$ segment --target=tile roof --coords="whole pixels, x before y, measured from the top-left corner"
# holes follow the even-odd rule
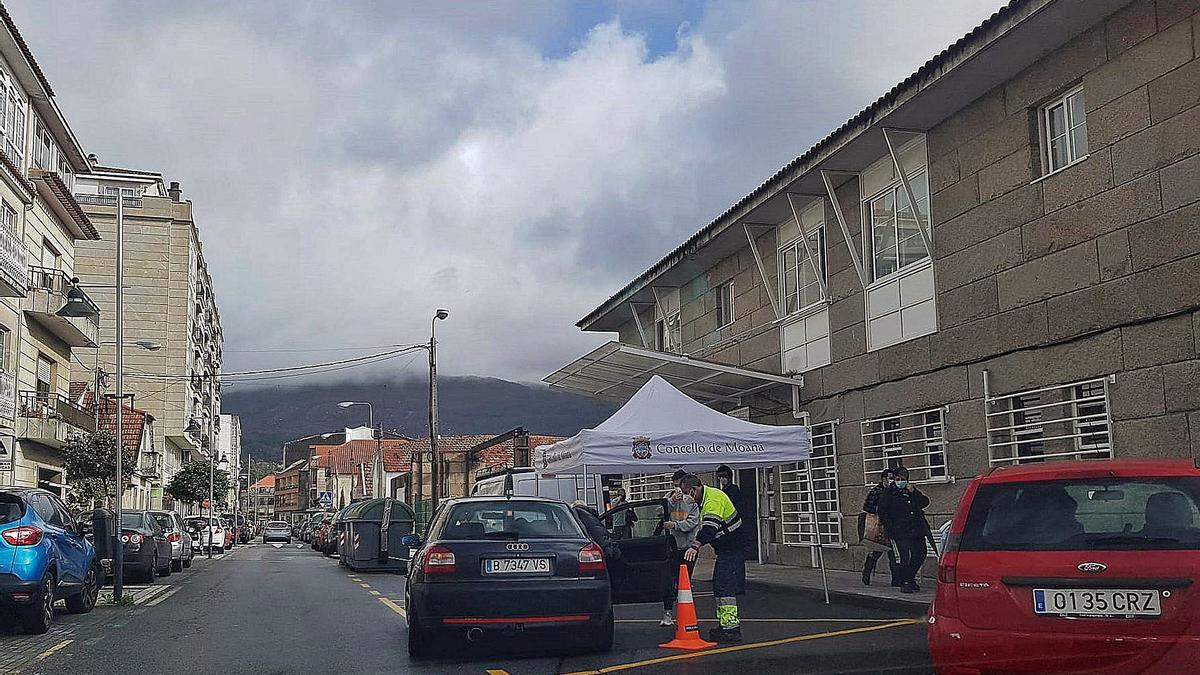
[[[386,463],[387,454],[396,453],[404,454],[405,447],[411,442],[406,440],[387,439],[380,442],[369,439],[357,439],[329,448],[328,456],[328,466],[331,474],[357,474],[359,464],[366,464],[368,472],[373,464],[378,442],[382,444]]]
[[[484,467],[494,467],[513,463],[514,447],[512,439],[480,450],[478,461],[473,464],[472,470]],[[440,437],[438,447],[440,454],[468,452],[476,446],[495,437],[495,434],[477,434],[475,435],[447,436]],[[389,465],[389,456],[385,452],[385,470],[390,471],[400,471],[408,469],[393,468],[402,462],[401,451],[406,451],[409,458],[415,453],[428,453],[430,447],[429,438],[411,440],[399,449],[392,457]],[[563,440],[563,437],[540,435],[530,435],[530,448]]]
[[[154,420],[153,416],[146,412],[132,407],[127,404],[122,404],[122,410],[123,443],[126,448],[137,449],[141,447],[143,432],[147,423]],[[101,400],[100,408],[97,414],[97,424],[99,429],[115,432],[117,407],[114,400],[105,398]]]
[[[275,487],[276,481],[276,477],[274,473],[269,473],[252,485],[251,488],[264,489],[271,489]]]

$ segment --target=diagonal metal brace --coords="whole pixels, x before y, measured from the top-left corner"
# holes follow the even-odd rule
[[[821,267],[819,260],[814,253],[809,244],[809,236],[800,217],[800,211],[797,207],[794,198],[793,193],[786,193],[788,203],[801,235],[801,239],[806,256],[817,280],[822,296],[822,300],[830,300],[826,281],[824,277],[824,271]]]
[[[921,132],[916,132],[886,128],[882,128],[884,139],[905,193],[920,235],[928,255],[932,260],[933,254],[933,246],[932,235],[928,230],[929,224],[922,219],[910,182],[902,165],[891,136],[892,133],[900,133],[915,134]]]
[[[767,272],[760,253],[757,247],[755,239],[751,231],[751,227],[773,229],[773,226],[761,225],[752,225],[747,223],[743,223],[743,227],[748,241],[751,252],[759,271],[765,289],[777,319],[783,318],[782,310],[779,302],[772,289]]]
[[[859,175],[855,172],[821,170],[820,174],[832,206],[834,213],[844,237],[847,248],[856,272],[864,289],[868,284],[866,275],[861,261],[856,250],[833,185],[830,176],[834,174],[840,174]]]

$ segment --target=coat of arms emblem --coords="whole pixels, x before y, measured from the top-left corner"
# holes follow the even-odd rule
[[[652,454],[650,445],[651,441],[650,437],[640,436],[633,438],[632,447],[632,457],[639,460],[645,460],[651,458]]]

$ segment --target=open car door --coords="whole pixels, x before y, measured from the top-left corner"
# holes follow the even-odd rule
[[[621,550],[623,560],[615,567],[610,565],[609,569],[612,586],[613,602],[619,604],[658,602],[663,599],[671,586],[667,567],[673,545],[672,536],[662,527],[670,515],[666,499],[661,499],[623,504],[604,513],[600,519],[611,534],[615,545]]]

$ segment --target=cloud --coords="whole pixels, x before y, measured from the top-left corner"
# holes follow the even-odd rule
[[[986,16],[995,2],[942,0],[918,12],[903,2],[828,2],[664,3],[651,12],[620,0],[586,12],[565,3],[59,3],[17,2],[11,8],[81,140],[106,163],[162,170],[193,199],[227,337],[226,371],[309,361],[301,355],[241,351],[403,343],[426,340],[433,308],[449,307],[453,316],[439,325],[440,365],[445,372],[536,380],[605,339],[577,332],[573,322],[781,166]]]

